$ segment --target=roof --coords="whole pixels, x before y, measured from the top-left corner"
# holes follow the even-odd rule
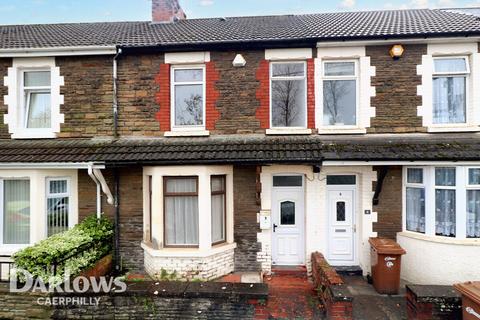
[[[206,138],[169,138],[102,140],[73,139],[37,140],[0,140],[0,163],[95,162],[104,162],[108,165],[147,164],[249,164],[294,163],[314,164],[329,160],[356,161],[410,161],[419,160],[442,161],[480,161],[480,134],[445,134],[432,136],[422,135],[327,136],[274,137],[258,135],[232,136],[214,136]]]
[[[128,22],[114,22],[20,25],[0,25],[0,49],[16,49],[91,46],[119,46],[126,47],[185,46],[247,42],[252,43],[284,41],[315,41],[399,38],[433,36],[453,36],[480,35],[480,19],[473,15],[443,10],[418,9],[414,10],[397,10],[346,12],[275,16],[262,16],[179,20],[174,23]]]

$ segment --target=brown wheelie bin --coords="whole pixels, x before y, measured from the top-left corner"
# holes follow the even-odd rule
[[[377,292],[383,294],[397,294],[399,290],[400,282],[401,260],[401,256],[405,254],[406,252],[400,245],[393,240],[381,238],[370,238],[369,242],[371,246],[371,268],[373,284],[374,287]]]
[[[462,300],[463,320],[476,320],[480,319],[480,281],[475,282],[470,282],[453,285],[455,289],[462,294]]]

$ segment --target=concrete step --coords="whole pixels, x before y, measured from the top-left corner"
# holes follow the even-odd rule
[[[363,271],[360,266],[335,266],[334,268],[337,272],[338,274],[343,275],[357,275],[361,276],[363,273]]]

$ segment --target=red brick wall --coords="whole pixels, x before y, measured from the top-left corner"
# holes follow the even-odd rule
[[[159,110],[156,114],[156,118],[159,123],[161,131],[169,131],[171,124],[171,111],[170,78],[170,64],[161,64],[160,67],[159,72],[155,78],[155,80],[159,88],[159,90],[156,95],[156,101],[159,106]]]
[[[262,129],[268,129],[270,126],[270,66],[268,60],[261,61],[257,71],[257,79],[260,83],[257,89],[256,93],[256,97],[259,101],[260,105],[256,112],[256,118],[260,121],[260,125]]]
[[[308,128],[315,129],[315,66],[314,59],[308,59],[307,62],[307,116]]]
[[[220,116],[220,114],[217,108],[217,101],[220,94],[216,87],[217,82],[221,76],[217,70],[216,71],[215,62],[210,62],[206,63],[206,111],[206,130],[214,130],[216,123]]]
[[[373,228],[373,232],[378,232],[378,236],[389,238],[396,240],[396,233],[402,231],[402,167],[398,166],[392,166],[385,177],[379,199],[379,204],[373,207],[373,211],[378,212],[378,222],[374,223]]]

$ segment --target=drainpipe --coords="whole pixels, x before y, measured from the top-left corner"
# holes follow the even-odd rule
[[[90,166],[88,168],[88,173],[90,177],[96,184],[96,211],[97,219],[100,219],[102,210],[101,203],[101,187],[99,182],[93,172],[93,168],[94,167]]]
[[[120,249],[120,225],[119,227],[120,219],[120,179],[118,169],[114,168],[115,193],[114,200],[115,208],[114,227],[115,225],[114,241],[115,241],[114,245],[115,261],[115,269],[116,273],[120,273],[121,269],[119,249]]]
[[[100,218],[102,212],[101,199],[101,195],[102,191],[107,197],[107,203],[112,205],[114,202],[113,196],[103,176],[102,172],[98,169],[93,168],[93,165],[89,165],[88,168],[88,173],[92,180],[96,183],[97,191],[97,218]]]
[[[121,54],[122,54],[122,50],[121,48],[117,48],[117,52],[113,59],[113,117],[114,131],[113,129],[114,138],[117,139],[118,137],[118,82],[118,59]]]

